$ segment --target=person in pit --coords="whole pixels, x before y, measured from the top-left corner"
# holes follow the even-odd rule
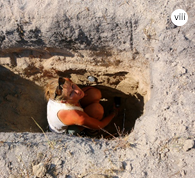
[[[80,88],[68,78],[60,77],[49,81],[45,88],[45,96],[48,101],[47,106],[47,118],[50,130],[57,133],[64,133],[76,135],[82,133],[80,132],[86,128],[93,130],[98,130],[107,126],[110,122],[118,113],[117,109],[113,107],[113,111],[107,117],[103,117],[104,113],[104,110],[102,106],[99,102],[102,96],[100,90],[94,87],[90,87]]]

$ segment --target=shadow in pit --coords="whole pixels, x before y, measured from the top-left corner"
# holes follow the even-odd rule
[[[40,132],[40,130],[31,118],[32,116],[36,120],[39,125],[45,130],[47,125],[46,114],[46,102],[44,98],[43,89],[35,84],[35,83],[25,79],[15,74],[6,68],[0,65],[0,122],[0,132]]]
[[[98,85],[100,86],[94,86],[102,91],[102,99],[100,102],[104,108],[104,117],[106,117],[112,111],[114,104],[114,97],[120,97],[121,99],[121,103],[119,109],[118,115],[102,130],[99,131],[98,135],[94,136],[100,138],[100,137],[109,138],[117,137],[126,135],[130,133],[134,127],[137,118],[138,118],[143,114],[144,106],[144,98],[138,92],[134,95],[128,95],[119,90],[104,86]],[[92,136],[93,138],[93,135],[89,135]]]

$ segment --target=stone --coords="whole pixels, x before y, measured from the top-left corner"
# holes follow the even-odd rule
[[[29,58],[24,57],[26,58],[22,57],[21,58],[17,58],[16,60],[17,66],[18,68],[25,69],[29,67],[30,63],[30,62]]]
[[[60,158],[54,158],[53,162],[54,162],[55,165],[62,165],[63,162],[62,161]]]
[[[184,150],[187,151],[191,149],[192,147],[193,149],[194,144],[194,140],[190,139],[189,139],[185,141],[183,147]]]
[[[186,176],[187,172],[185,170],[181,170],[180,173],[180,174],[182,177]]]
[[[85,178],[107,178],[107,176],[105,175],[93,174],[95,175],[90,175]]]
[[[46,173],[47,172],[46,165],[42,163],[38,163],[40,164],[33,166],[33,174],[37,177],[43,177]]]
[[[11,61],[10,57],[1,57],[0,60],[0,65],[11,65]]]
[[[12,174],[11,175],[10,173],[9,178],[16,178],[18,177]]]

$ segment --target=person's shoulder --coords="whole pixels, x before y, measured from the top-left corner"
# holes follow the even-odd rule
[[[77,117],[84,116],[85,115],[83,111],[77,110],[63,110],[63,109],[59,111],[58,114],[59,117],[63,117],[63,118],[67,116],[73,117]]]
[[[90,89],[95,88],[91,86],[86,86],[88,87],[83,87],[82,90],[85,91],[89,90]]]
[[[58,113],[58,117],[64,124],[69,125],[73,125],[79,123],[80,119],[81,121],[83,117],[82,117],[81,113],[82,113],[81,111],[73,110],[60,110]]]
[[[61,114],[67,114],[65,115],[69,114],[73,114],[77,112],[76,111],[72,109],[73,110],[61,109],[60,109],[58,113]]]

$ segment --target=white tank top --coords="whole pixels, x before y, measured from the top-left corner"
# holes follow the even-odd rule
[[[61,110],[77,110],[82,111],[84,110],[80,107],[64,103],[61,103],[57,101],[49,99],[48,103],[47,104],[47,118],[50,129],[55,132],[60,133],[64,133],[66,130],[68,126],[63,123],[62,122],[58,117],[58,112]]]

